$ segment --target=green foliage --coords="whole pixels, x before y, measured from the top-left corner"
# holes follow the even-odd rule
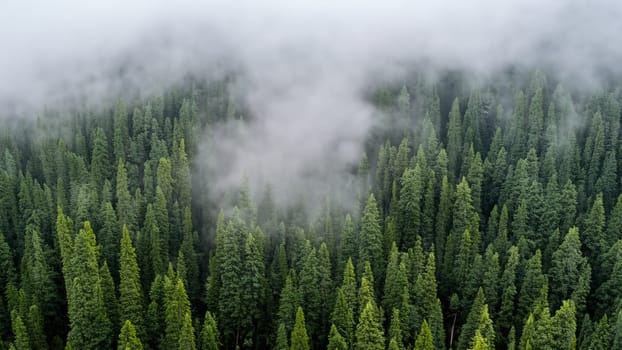
[[[71,327],[68,338],[73,347],[83,349],[95,349],[108,348],[112,334],[112,326],[108,317],[106,310],[97,261],[97,254],[95,244],[95,237],[89,222],[85,222],[83,227],[76,236],[73,247],[73,255],[70,261],[70,269],[75,277],[69,286],[68,301],[68,311]]]
[[[296,318],[295,323],[293,329],[291,333],[290,342],[290,350],[310,350],[309,339],[307,333],[304,314],[302,308],[298,306],[296,313]]]
[[[65,119],[52,123],[51,110],[42,111],[36,122],[8,123],[0,140],[0,304],[0,348],[29,349],[137,349],[200,349],[327,348],[456,349],[589,349],[621,347],[620,292],[622,285],[622,197],[620,193],[620,96],[614,77],[602,93],[550,85],[561,80],[537,72],[531,77],[519,70],[503,77],[493,76],[476,88],[459,73],[441,73],[437,82],[418,74],[397,85],[370,86],[370,95],[379,112],[366,140],[359,164],[335,164],[352,172],[351,184],[322,193],[315,187],[301,188],[297,199],[275,178],[258,178],[256,173],[247,173],[238,189],[216,190],[213,174],[228,170],[210,162],[207,172],[204,160],[223,146],[216,143],[224,130],[243,130],[252,111],[228,92],[236,77],[216,82],[197,81],[167,91],[164,95],[136,98],[100,108],[60,112]],[[255,184],[265,182],[266,190],[256,207]],[[303,328],[295,318],[300,307],[306,312]],[[207,311],[203,321],[192,314]]]
[[[119,264],[120,268],[119,277],[119,318],[123,325],[129,320],[134,328],[135,327],[138,334],[143,336],[144,332],[144,322],[143,295],[139,277],[140,273],[136,258],[136,252],[133,246],[128,228],[124,224],[120,245],[120,251]]]
[[[383,330],[380,322],[378,319],[377,311],[374,305],[371,301],[368,301],[363,308],[359,318],[359,321],[356,328],[356,341],[354,345],[354,349],[363,350],[379,350],[384,349],[385,339]]]
[[[347,350],[348,346],[345,340],[340,334],[335,325],[332,325],[330,330],[328,343],[327,350]]]
[[[119,335],[118,344],[118,350],[142,350],[143,346],[140,340],[137,336],[135,327],[130,320],[126,320],[123,324],[121,331]]]
[[[432,334],[430,329],[426,320],[424,320],[420,328],[420,331],[417,337],[416,341],[414,345],[414,350],[434,350],[435,347]]]
[[[198,346],[199,350],[215,350],[219,349],[220,345],[220,333],[217,326],[216,320],[214,316],[211,312],[207,311],[205,315],[203,326],[199,335],[199,342]]]
[[[370,194],[366,204],[361,222],[361,227],[359,235],[359,249],[358,256],[359,262],[369,261],[372,265],[372,269],[375,276],[382,276],[384,271],[383,262],[383,242],[378,209],[374,195]]]

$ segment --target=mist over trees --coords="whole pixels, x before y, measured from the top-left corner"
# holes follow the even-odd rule
[[[212,187],[213,169],[227,164],[211,163],[207,153],[219,151],[217,133],[230,128],[243,128],[256,117],[230,93],[233,80],[195,81],[157,96],[119,101],[105,108],[71,112],[59,118],[51,108],[36,121],[7,122],[0,140],[0,349],[457,349],[576,349],[615,348],[622,343],[622,277],[622,218],[620,125],[622,96],[617,87],[593,91],[566,85],[538,71],[515,72],[475,85],[461,73],[451,72],[432,79],[417,74],[404,77],[404,83],[374,85],[367,97],[376,110],[377,125],[368,133],[359,164],[344,164],[356,185],[325,191],[308,185],[287,202],[273,196],[282,184],[276,179],[257,179],[250,173],[225,190]],[[313,143],[312,131],[301,143]]]

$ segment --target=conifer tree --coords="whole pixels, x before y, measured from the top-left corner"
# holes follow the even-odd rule
[[[91,180],[94,187],[98,192],[102,187],[104,181],[109,178],[111,170],[110,167],[110,161],[108,145],[108,140],[103,129],[99,128],[96,128],[93,133],[93,140],[91,160],[90,168]],[[74,347],[77,345],[71,343]]]
[[[245,223],[241,220],[240,215],[236,213],[227,226],[223,244],[224,255],[220,266],[221,276],[219,302],[219,317],[218,321],[222,328],[221,330],[224,337],[224,344],[238,344],[242,336],[240,327],[242,318],[242,307],[240,294],[242,290],[241,280],[243,264],[242,266],[241,239],[247,235],[247,229]]]
[[[458,340],[456,349],[460,350],[463,349],[467,349],[470,341],[475,336],[475,332],[479,329],[480,320],[485,309],[486,314],[488,313],[484,295],[483,291],[480,287],[474,300],[470,312],[469,312],[465,323],[462,327]]]
[[[144,322],[143,295],[139,277],[140,271],[136,259],[136,253],[134,249],[128,228],[124,224],[120,245],[120,249],[119,264],[120,268],[119,277],[119,311],[120,319],[123,325],[129,320],[139,336],[144,335]]]
[[[399,262],[399,254],[395,242],[393,242],[389,256],[387,265],[387,269],[384,287],[383,304],[385,310],[389,311],[399,307],[401,303],[401,294],[404,287],[408,286],[408,280],[407,278],[405,264]]]
[[[31,348],[29,337],[26,327],[22,319],[15,310],[12,313],[13,324],[12,329],[13,327],[13,333],[15,337],[14,346],[15,350],[30,350]]]
[[[123,326],[119,335],[118,344],[118,350],[142,350],[143,346],[139,338],[137,337],[136,330],[130,320],[126,320],[123,324]]]
[[[196,350],[194,330],[192,323],[192,318],[191,320],[190,312],[186,312],[183,319],[182,327],[179,334],[178,349],[183,350]]]
[[[568,232],[559,248],[554,253],[552,259],[552,266],[549,272],[549,278],[551,286],[551,299],[554,305],[560,305],[561,301],[569,298],[573,300],[578,312],[582,312],[585,306],[586,298],[589,292],[591,277],[591,268],[587,260],[581,253],[581,244],[578,229],[574,226]]]
[[[293,329],[291,333],[290,342],[290,350],[310,350],[309,339],[307,333],[304,315],[302,307],[298,307],[296,313],[296,320]]]
[[[612,327],[613,348],[616,349],[622,346],[622,311],[618,311],[615,319],[615,323]]]
[[[278,327],[276,340],[274,348],[276,350],[289,350],[288,337],[285,329],[285,325],[281,322]]]
[[[192,327],[192,323],[190,317],[190,306],[184,285],[181,279],[171,280],[167,275],[164,279],[165,299],[165,321],[166,325],[165,342],[164,344],[166,349],[173,349],[182,344],[185,344],[183,348],[187,350],[190,336],[192,334],[192,348],[194,348],[194,331]]]
[[[414,350],[435,350],[435,343],[433,339],[432,333],[430,329],[426,320],[423,320],[416,341],[414,345]]]
[[[48,350],[48,345],[46,339],[45,328],[43,316],[39,307],[35,303],[29,307],[26,321],[30,339],[30,343],[33,349],[42,350]]]
[[[302,304],[302,298],[297,283],[296,275],[294,270],[290,270],[286,278],[284,287],[281,292],[279,306],[277,316],[278,316],[279,324],[283,324],[287,333],[291,333],[295,322],[295,315],[297,308]]]
[[[421,232],[422,217],[421,212],[421,199],[425,191],[425,187],[424,170],[420,164],[417,164],[414,169],[406,169],[401,179],[401,185],[400,196],[398,204],[397,223],[397,229],[400,235],[402,246],[408,248],[413,246],[416,238]],[[361,238],[363,237],[361,231]]]
[[[73,249],[73,254],[70,264],[72,273],[75,277],[70,285],[70,292],[68,296],[68,311],[71,328],[68,337],[73,347],[81,349],[95,349],[108,348],[112,333],[111,324],[106,312],[103,293],[100,280],[95,243],[95,237],[89,222],[84,222],[84,228],[80,230],[75,239]]]
[[[110,272],[106,261],[105,260],[102,266],[99,271],[102,294],[107,316],[111,323],[112,329],[116,329],[115,325],[119,323],[119,303],[117,299],[116,292],[116,288]]]
[[[356,341],[353,349],[362,350],[383,350],[385,345],[384,333],[378,318],[377,312],[372,302],[368,301],[363,308],[359,320],[356,330]]]
[[[395,343],[395,347],[398,349],[405,349],[403,340],[402,329],[402,322],[400,318],[400,312],[398,308],[394,308],[392,312],[390,320],[390,324],[388,333],[388,337],[390,341]]]
[[[611,349],[611,345],[610,328],[606,313],[598,323],[591,337],[589,345],[587,349],[590,350],[600,350]]]
[[[518,298],[517,313],[517,322],[523,322],[528,315],[534,301],[538,298],[540,291],[546,283],[546,278],[542,272],[541,253],[539,248],[534,255],[527,261],[524,269],[525,273]]]
[[[497,325],[503,334],[509,331],[513,324],[515,305],[515,298],[517,293],[516,280],[516,275],[519,262],[518,249],[513,245],[508,252],[508,258],[500,283],[503,287]]]
[[[606,243],[604,234],[605,218],[605,212],[603,204],[603,196],[600,192],[596,197],[591,208],[587,214],[585,221],[584,229],[581,232],[581,239],[584,244],[585,255],[589,258],[591,263],[593,266],[605,250],[605,245]]]
[[[206,311],[205,317],[201,331],[199,335],[199,339],[198,346],[199,350],[215,350],[219,349],[220,345],[220,333],[217,326],[216,320],[214,316],[210,311]]]
[[[117,102],[113,117],[114,126],[113,141],[113,148],[115,159],[127,159],[126,154],[129,147],[128,143],[130,139],[129,137],[128,124],[129,126],[127,111],[124,103],[120,98]]]
[[[452,178],[457,175],[458,165],[460,161],[459,157],[461,153],[463,144],[462,141],[462,123],[459,102],[458,98],[455,98],[451,107],[451,110],[449,114],[449,120],[447,128],[447,147],[448,165],[449,173]]]
[[[352,344],[354,336],[354,320],[353,316],[354,312],[352,308],[347,301],[342,289],[338,287],[337,291],[337,295],[332,315],[331,314],[332,327],[336,327],[340,335],[343,334],[344,341],[348,344]]]
[[[241,276],[240,302],[245,306],[242,309],[242,326],[247,334],[252,334],[256,326],[262,315],[261,311],[263,307],[267,283],[265,275],[265,270],[263,254],[263,247],[260,247],[258,242],[252,233],[247,236],[244,248],[244,263]]]
[[[359,237],[359,250],[358,257],[360,262],[369,261],[372,265],[372,269],[375,276],[382,276],[384,271],[383,264],[383,250],[382,233],[380,229],[379,214],[377,205],[373,194],[370,194],[366,204],[363,216],[361,220],[361,227]]]
[[[328,343],[327,350],[347,350],[348,348],[347,344],[345,340],[340,334],[335,325],[332,325],[330,330]]]
[[[119,159],[117,168],[116,183],[116,207],[117,211],[116,215],[121,228],[124,224],[131,228],[135,225],[136,214],[134,210],[134,206],[132,202],[132,197],[129,188],[126,168],[123,159]]]

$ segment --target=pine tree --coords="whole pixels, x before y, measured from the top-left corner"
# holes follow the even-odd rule
[[[560,305],[561,301],[569,298],[573,300],[576,306],[578,312],[582,312],[585,306],[586,298],[589,292],[591,277],[591,268],[587,260],[581,253],[581,244],[578,229],[574,226],[568,232],[559,248],[554,253],[552,259],[552,266],[549,272],[549,279],[551,286],[551,299],[554,305]]]
[[[104,304],[106,309],[106,313],[110,322],[114,330],[114,325],[119,323],[119,303],[117,299],[116,292],[116,288],[110,272],[105,260],[99,272],[102,292]]]
[[[377,312],[372,302],[368,301],[362,310],[356,330],[356,341],[354,348],[358,350],[383,350],[385,345],[384,333],[378,318]]]
[[[129,320],[139,336],[144,335],[143,295],[139,277],[140,271],[136,259],[136,253],[134,249],[128,228],[124,224],[120,244],[120,249],[119,264],[120,268],[119,277],[119,309],[120,319],[123,325]]]
[[[285,329],[285,325],[283,323],[279,323],[278,330],[277,328],[277,333],[276,342],[274,348],[276,350],[289,350],[289,347],[287,334]]]
[[[123,326],[119,335],[118,344],[118,350],[142,350],[143,346],[139,338],[137,337],[136,330],[130,320],[126,320],[123,324]]]
[[[438,261],[442,261],[445,244],[445,238],[449,232],[450,226],[452,198],[450,185],[449,185],[447,176],[442,177],[437,217],[436,218],[436,236],[435,245],[437,249],[436,256]]]
[[[435,350],[435,343],[430,329],[426,320],[423,320],[422,325],[421,323],[420,331],[417,337],[416,341],[414,345],[414,350]]]
[[[361,227],[359,237],[359,251],[358,255],[359,261],[367,261],[371,262],[373,272],[375,276],[382,276],[384,271],[383,264],[383,250],[382,233],[380,229],[379,214],[375,199],[373,194],[370,194],[361,221]]]
[[[470,312],[469,312],[465,323],[462,327],[458,340],[456,349],[460,350],[467,349],[468,344],[475,335],[475,331],[479,329],[480,320],[485,309],[487,315],[487,307],[485,303],[485,299],[484,294],[481,288],[478,291],[474,301],[473,302]]]
[[[590,259],[591,264],[595,266],[602,253],[604,253],[606,243],[604,234],[605,218],[605,212],[603,204],[603,196],[600,192],[596,197],[591,208],[588,213],[585,222],[584,228],[581,232],[581,239],[584,244],[585,255]]]
[[[391,315],[388,336],[391,342],[394,342],[397,349],[405,349],[403,340],[402,331],[402,322],[400,318],[400,312],[398,308],[394,308]]]
[[[356,262],[358,250],[357,240],[354,231],[354,225],[351,218],[349,214],[347,214],[344,220],[341,237],[341,240],[339,250],[339,254],[341,263],[340,266],[345,264],[349,259]]]
[[[263,248],[252,233],[247,236],[244,248],[244,263],[241,276],[240,302],[245,306],[242,309],[242,326],[246,334],[251,334],[255,331],[255,327],[262,315],[261,311],[263,307],[267,282],[265,275],[265,270],[263,254]]]
[[[182,208],[188,207],[191,205],[192,179],[190,169],[190,165],[186,151],[185,140],[183,137],[180,141],[178,146],[173,149],[172,165],[173,177],[175,179],[174,186],[174,193],[176,194],[175,198],[179,203]]]
[[[116,200],[117,218],[121,228],[124,224],[131,228],[135,226],[136,214],[134,210],[134,206],[132,202],[132,197],[129,190],[127,172],[125,166],[125,162],[121,159],[119,159],[116,178]]]
[[[196,350],[194,331],[190,314],[190,312],[186,312],[183,320],[182,327],[179,334],[178,349],[183,350]]]
[[[534,301],[538,298],[540,291],[546,283],[546,278],[542,272],[541,253],[539,248],[534,255],[527,261],[524,269],[525,273],[519,295],[517,309],[517,321],[522,322],[528,315]]]
[[[457,97],[453,102],[449,116],[447,135],[447,147],[448,165],[449,173],[452,178],[457,175],[458,165],[460,161],[459,157],[461,153],[463,144],[462,141],[462,125],[459,102]]]
[[[279,323],[285,326],[286,333],[291,333],[295,322],[295,315],[297,308],[302,304],[302,297],[296,281],[296,274],[294,270],[290,270],[290,271],[286,278],[285,284],[281,292],[279,306],[277,315],[278,317]]]
[[[610,328],[606,313],[601,319],[597,325],[591,337],[589,345],[587,349],[590,350],[600,350],[611,349],[611,345]]]
[[[407,248],[412,247],[416,238],[421,232],[422,215],[421,214],[421,199],[425,190],[424,170],[418,163],[414,169],[406,169],[401,179],[401,185],[400,196],[398,204],[397,223],[397,230],[400,234],[402,246]]]
[[[615,322],[615,326],[614,324],[612,328],[613,342],[613,348],[616,349],[622,346],[622,310],[619,310],[616,317]]]
[[[293,329],[291,333],[290,344],[290,350],[310,350],[309,339],[305,324],[305,320],[303,310],[301,307],[298,307],[296,313],[296,320]]]
[[[57,314],[58,300],[56,291],[56,287],[53,280],[54,273],[47,258],[47,254],[45,250],[45,244],[41,238],[39,230],[32,224],[27,224],[24,242],[24,248],[21,265],[21,283],[29,303],[32,304],[42,305],[41,311],[46,319],[50,320]]]
[[[110,162],[108,145],[108,141],[104,130],[100,128],[96,128],[93,133],[93,140],[91,160],[90,171],[91,169],[91,180],[95,189],[100,190],[105,180],[109,178],[111,170],[110,167]],[[72,343],[75,348],[77,346]]]
[[[501,278],[500,284],[503,288],[497,324],[502,334],[504,334],[509,331],[513,324],[513,321],[515,309],[515,300],[517,292],[516,281],[516,277],[519,260],[518,250],[514,245],[509,249],[507,262]]]
[[[113,118],[114,123],[113,146],[114,153],[115,159],[126,159],[126,155],[128,148],[129,137],[128,124],[128,117],[125,105],[120,98],[117,102]]]
[[[183,348],[187,350],[189,334],[192,333],[192,348],[194,348],[194,332],[190,317],[190,305],[182,279],[171,280],[167,275],[164,279],[165,299],[165,319],[166,329],[164,345],[166,349],[176,349],[178,345],[185,344]]]
[[[333,312],[331,316],[332,326],[337,328],[340,335],[343,334],[344,341],[350,345],[353,343],[354,335],[354,311],[347,301],[342,289],[338,287],[336,300],[334,306]]]
[[[119,227],[116,215],[111,203],[108,201],[103,203],[101,209],[103,218],[102,219],[102,224],[99,235],[101,244],[101,250],[102,256],[105,260],[114,276],[117,277],[118,272],[119,234],[118,236]]]
[[[401,303],[401,295],[403,288],[408,285],[408,280],[406,274],[406,269],[404,263],[400,264],[398,250],[395,242],[393,242],[389,256],[385,281],[384,288],[383,305],[385,310],[389,311],[399,307]]]
[[[21,317],[17,313],[16,311],[12,311],[12,317],[13,321],[12,323],[13,333],[15,337],[15,341],[14,344],[15,350],[30,350],[31,348],[29,337],[26,327]]]
[[[29,307],[26,321],[30,336],[30,343],[33,349],[40,350],[48,350],[48,345],[46,339],[45,328],[43,316],[40,309],[38,305],[34,304]]]
[[[567,300],[562,302],[562,306],[556,312],[552,320],[553,327],[552,328],[553,332],[552,336],[554,343],[553,348],[562,349],[571,349],[575,348],[577,344],[576,335],[576,317],[575,315],[576,311],[573,301]]]
[[[342,337],[337,329],[334,324],[331,327],[329,335],[328,342],[327,350],[347,350],[348,348],[347,344],[344,338]]]
[[[307,310],[305,319],[307,329],[309,333],[313,347],[315,347],[317,339],[319,338],[321,309],[326,301],[322,300],[319,288],[320,278],[319,272],[317,268],[319,264],[315,248],[312,248],[310,252],[304,261],[303,267],[300,273],[300,288],[302,296],[302,306],[304,310]]]
[[[106,313],[102,288],[100,280],[95,243],[95,236],[88,222],[84,222],[84,228],[80,230],[75,239],[73,249],[73,254],[70,264],[70,269],[75,277],[70,285],[70,291],[68,295],[68,311],[71,328],[68,337],[73,347],[81,349],[97,349],[108,348],[112,333],[111,324]]]
[[[198,346],[199,350],[215,350],[219,349],[220,345],[220,335],[214,315],[210,312],[206,311],[205,317],[202,329],[199,335],[199,339]]]
[[[242,290],[241,279],[243,266],[242,265],[241,239],[247,235],[247,227],[236,212],[234,216],[228,224],[226,230],[222,247],[222,251],[226,253],[220,263],[221,285],[219,300],[219,317],[218,321],[222,328],[221,330],[224,337],[224,345],[237,344],[241,337],[240,328],[242,317],[241,303],[240,294]]]

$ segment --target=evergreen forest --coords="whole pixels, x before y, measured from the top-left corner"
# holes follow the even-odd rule
[[[256,117],[231,90],[235,77],[190,81],[153,96],[123,96],[108,105],[58,110],[50,107],[34,117],[2,120],[0,135],[0,349],[28,350],[155,349],[212,350],[217,349],[346,350],[622,349],[622,93],[614,84],[600,88],[578,86],[538,71],[510,71],[474,82],[466,73],[448,72],[431,77],[413,73],[401,81],[371,85],[365,97],[377,112],[357,163],[349,165],[354,190],[323,193],[321,206],[308,203],[304,194],[285,206],[273,196],[279,183],[257,185],[252,172],[240,177],[238,185],[221,196],[214,193],[205,159],[224,124],[239,129]]]

